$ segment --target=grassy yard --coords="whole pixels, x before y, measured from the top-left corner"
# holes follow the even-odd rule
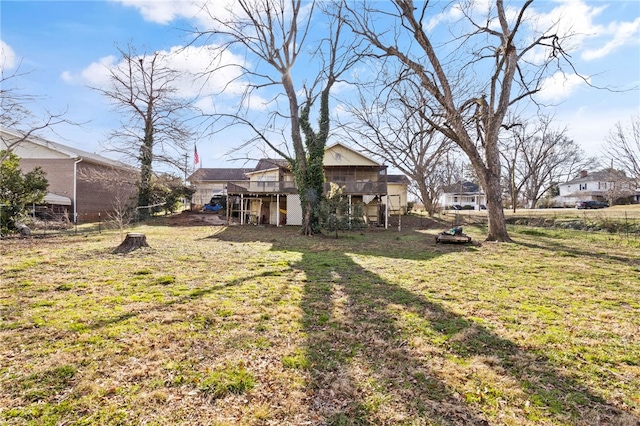
[[[135,229],[146,234],[151,247],[123,255],[112,254],[121,239],[117,232],[0,241],[0,424],[29,425],[271,425],[639,425],[640,417],[640,242],[601,234],[528,228],[511,228],[513,244],[435,245],[433,236],[438,230],[378,230],[344,234],[340,239],[299,236],[295,228],[231,227],[175,227],[160,222]],[[483,240],[482,229],[464,228],[478,241]]]

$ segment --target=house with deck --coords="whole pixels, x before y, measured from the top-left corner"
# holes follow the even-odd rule
[[[260,159],[254,168],[249,170],[234,169],[238,172],[231,172],[227,169],[199,169],[187,179],[201,196],[195,200],[194,208],[200,207],[198,202],[214,196],[218,190],[227,196],[227,216],[236,217],[240,223],[268,224],[277,226],[302,224],[302,209],[293,174],[286,160],[280,159]],[[324,154],[325,192],[329,191],[331,182],[341,186],[351,205],[359,204],[362,208],[365,221],[370,224],[379,225],[386,225],[389,214],[406,214],[408,179],[403,176],[389,178],[386,166],[340,143],[336,143],[327,147]],[[204,179],[214,175],[213,170],[226,170],[228,177],[235,173],[244,175],[241,179],[230,179],[225,182]]]

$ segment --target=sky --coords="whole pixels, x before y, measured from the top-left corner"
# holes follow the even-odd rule
[[[104,153],[108,134],[120,120],[104,96],[89,87],[102,87],[108,80],[108,67],[119,63],[118,49],[131,45],[138,51],[181,52],[170,61],[170,67],[187,72],[204,71],[211,62],[206,43],[195,44],[181,51],[193,38],[189,30],[195,25],[202,27],[208,24],[196,6],[187,0],[33,1],[1,0],[0,5],[0,66],[5,76],[17,71],[20,76],[12,80],[23,93],[39,97],[37,103],[29,106],[37,116],[47,110],[54,113],[65,111],[68,121],[83,124],[76,126],[62,124],[44,132],[43,137],[86,151],[101,153],[117,159],[114,153]],[[542,26],[559,21],[576,34],[567,48],[576,70],[587,77],[591,87],[570,71],[549,75],[545,88],[536,98],[547,107],[542,111],[555,116],[557,128],[566,128],[568,136],[578,142],[589,156],[602,156],[604,140],[617,122],[623,122],[640,113],[640,0],[616,1],[562,0],[552,1],[536,0],[530,9],[533,19]],[[202,167],[245,167],[247,156],[233,149],[248,142],[252,134],[246,129],[234,128],[195,140]],[[230,69],[196,85],[191,77],[179,82],[179,90],[186,98],[201,93],[196,103],[205,111],[225,111],[224,104],[237,102],[243,87],[237,82],[227,86],[228,81],[237,76],[237,71]],[[457,16],[456,8],[448,7],[432,17],[430,24],[435,38],[446,33],[448,23]],[[251,59],[236,51],[224,51],[223,61],[231,63],[250,63]],[[266,99],[256,95],[247,107],[258,115],[266,108]],[[218,5],[227,0],[216,0],[216,9],[222,13],[224,7]],[[339,134],[329,142],[339,142]],[[255,158],[271,152],[256,153]],[[318,25],[316,31],[325,28]]]

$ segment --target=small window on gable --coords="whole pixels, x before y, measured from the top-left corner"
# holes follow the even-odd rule
[[[334,157],[336,162],[340,162],[342,161],[342,157],[341,153],[335,153]]]

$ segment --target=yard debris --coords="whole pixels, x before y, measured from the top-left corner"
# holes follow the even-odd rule
[[[463,228],[460,226],[454,227],[450,230],[441,232],[440,234],[436,235],[435,239],[436,243],[471,243],[471,237],[463,233]]]
[[[26,237],[31,236],[31,229],[27,226],[23,224],[18,224],[16,227],[21,236]]]

